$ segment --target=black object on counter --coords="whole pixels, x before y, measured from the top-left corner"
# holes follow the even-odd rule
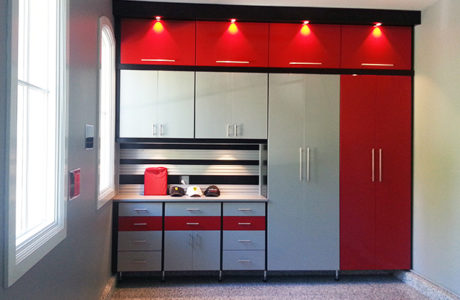
[[[210,185],[212,186],[207,187],[204,193],[205,196],[210,197],[216,197],[220,196],[220,191],[218,187],[214,185]]]

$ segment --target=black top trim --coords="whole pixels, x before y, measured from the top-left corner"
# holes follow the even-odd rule
[[[228,20],[235,17],[239,21],[262,22],[300,22],[303,20],[309,20],[313,23],[322,24],[345,24],[368,25],[377,22],[381,22],[385,25],[404,26],[411,26],[421,24],[421,11],[399,10],[367,9],[335,8],[301,7],[269,6],[229,5],[152,2],[113,0],[113,12],[115,16],[120,17],[145,18],[152,18],[159,15],[167,19],[190,20]]]

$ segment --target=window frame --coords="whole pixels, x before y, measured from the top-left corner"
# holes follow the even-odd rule
[[[98,126],[97,153],[98,168],[97,171],[98,176],[97,179],[97,209],[101,208],[111,201],[116,194],[117,190],[116,173],[116,164],[117,150],[115,140],[115,133],[116,93],[116,46],[116,42],[112,23],[109,18],[105,16],[100,16],[98,23],[98,93],[97,122]],[[109,176],[111,179],[111,183],[109,188],[101,192],[100,187],[101,172],[100,168],[101,150],[101,110],[101,86],[102,54],[103,30],[107,28],[108,30],[112,48],[112,65],[111,94],[111,99],[109,100],[110,110],[110,127],[111,134],[110,139],[112,142],[110,146],[110,150],[112,158],[111,170]]]
[[[56,53],[57,59],[57,94],[57,115],[56,119],[58,128],[57,151],[59,156],[57,160],[58,167],[57,171],[56,192],[57,198],[56,219],[55,223],[41,230],[20,247],[16,246],[17,241],[16,232],[16,168],[17,134],[18,68],[19,0],[8,1],[8,11],[10,12],[8,20],[7,59],[7,124],[6,128],[7,140],[7,172],[5,193],[7,198],[6,205],[6,249],[5,253],[6,259],[5,286],[8,287],[12,285],[66,237],[67,227],[67,216],[66,211],[67,207],[68,189],[67,175],[68,171],[68,147],[67,143],[68,137],[68,58],[67,54],[68,44],[68,0],[58,0],[57,5],[58,16],[57,39],[58,48]]]

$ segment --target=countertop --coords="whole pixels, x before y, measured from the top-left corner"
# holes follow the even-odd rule
[[[138,194],[134,194],[122,193],[123,194],[118,194],[112,199],[116,202],[210,202],[208,203],[223,202],[268,202],[267,198],[261,195],[255,195],[233,194],[222,194],[218,197],[208,197],[204,196],[198,197],[191,197],[187,196],[177,197],[173,197],[169,195],[159,196],[146,196]]]

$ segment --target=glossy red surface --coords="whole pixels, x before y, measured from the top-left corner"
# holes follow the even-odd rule
[[[339,25],[317,25],[310,24],[306,25],[302,24],[270,23],[269,64],[270,67],[308,68],[340,68],[340,45],[341,33]]]
[[[121,40],[120,59],[122,64],[140,64],[163,65],[195,65],[195,22],[189,21],[184,21],[160,20],[162,21],[139,19],[123,19],[121,23]]]
[[[226,230],[265,230],[266,224],[265,216],[248,216],[250,217],[243,216],[227,216],[223,218],[223,229]]]
[[[182,216],[165,216],[165,230],[171,230],[169,231],[178,230],[221,230],[221,216],[200,216],[196,217]]]
[[[234,22],[236,23],[225,22],[197,21],[196,42],[196,64],[200,66],[222,66],[245,67],[268,67],[268,33],[269,27],[268,23]]]
[[[136,217],[118,217],[118,231],[162,231],[162,217],[154,216],[144,217],[140,217],[134,216]]]
[[[412,65],[411,61],[412,51],[412,29],[409,27],[395,27],[382,25],[378,27],[359,25],[342,25],[341,67],[355,69],[391,69],[410,70]]]

